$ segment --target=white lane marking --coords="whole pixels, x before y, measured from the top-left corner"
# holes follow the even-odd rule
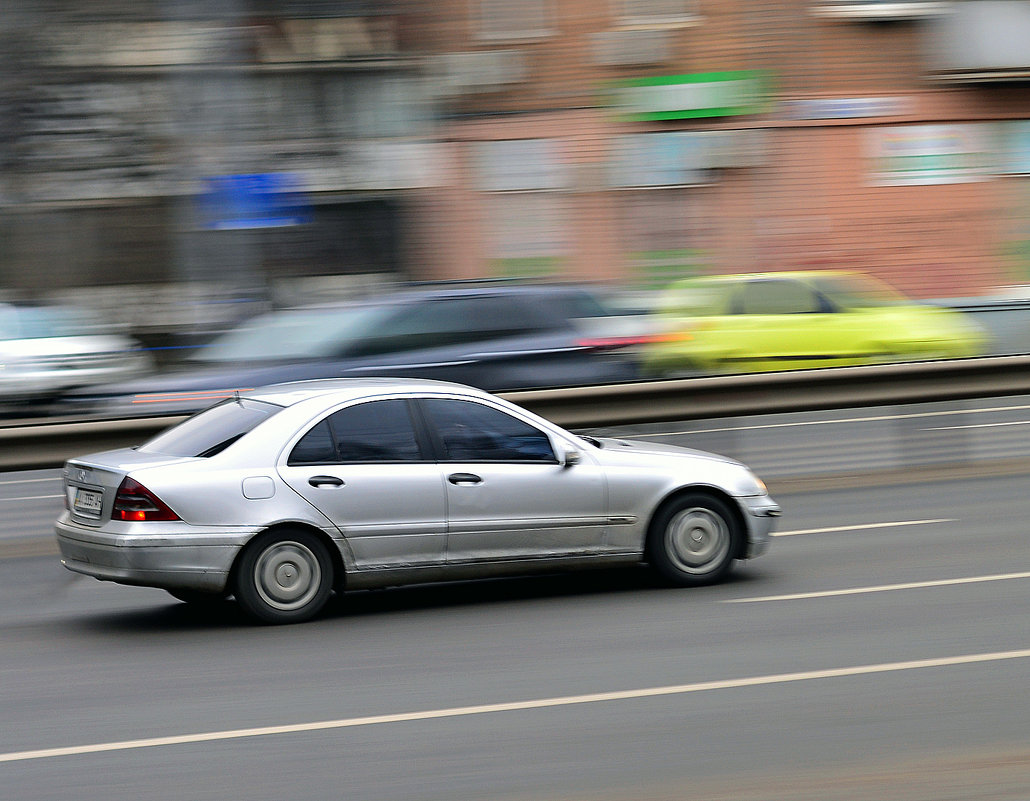
[[[921,429],[925,431],[941,431],[984,428],[1014,426],[1030,425],[1030,421],[1008,421],[1006,422],[972,424],[953,426],[936,427]]]
[[[731,599],[720,601],[724,603],[753,603],[818,598],[884,592],[909,589],[946,586],[1030,578],[1030,571],[1019,573],[1000,574],[939,580],[935,580],[853,588],[838,590],[823,591],[772,596]]]
[[[771,537],[784,537],[813,534],[834,533],[839,532],[877,529],[956,522],[956,519],[943,518],[941,519],[933,519],[887,522],[848,525],[831,527],[772,532]]]
[[[390,723],[412,722],[493,713],[542,709],[623,700],[629,700],[831,678],[846,677],[1030,658],[1030,649],[1016,650],[864,665],[684,684],[473,706],[468,706],[293,724],[207,732],[45,749],[0,753],[0,763],[128,750],[152,747],[221,741],[270,735],[280,735],[351,728]]]
[[[690,435],[706,433],[717,433],[825,425],[891,421],[897,420],[927,418],[963,414],[971,414],[1030,410],[1030,405],[1017,405],[1016,406],[988,407],[973,409],[965,409],[943,410],[892,415],[882,415],[837,419],[800,421],[739,426],[667,432],[626,434],[626,438],[653,438]]]
[[[44,478],[24,479],[0,481],[0,486],[29,483],[62,481],[61,476],[54,476],[56,477]]]
[[[48,499],[63,498],[64,494],[58,494],[54,495],[23,496],[18,497],[0,498],[0,502],[26,501],[31,500]]]

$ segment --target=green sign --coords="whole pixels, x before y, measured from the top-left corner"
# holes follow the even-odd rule
[[[728,71],[696,74],[652,77],[622,81],[611,86],[611,94],[616,109],[625,119],[643,121],[714,117],[757,114],[766,110],[766,75],[759,71]]]

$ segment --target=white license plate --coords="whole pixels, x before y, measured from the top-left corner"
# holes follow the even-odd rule
[[[73,504],[74,511],[87,516],[99,517],[101,513],[103,496],[101,492],[80,488],[76,488]]]

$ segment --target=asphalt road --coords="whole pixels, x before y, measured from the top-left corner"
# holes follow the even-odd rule
[[[638,801],[642,799],[812,799],[1027,799],[1030,786],[1030,550],[1027,543],[1030,476],[1016,475],[779,494],[786,516],[769,554],[744,566],[728,584],[687,591],[658,588],[644,569],[354,594],[312,624],[265,629],[246,624],[232,604],[202,615],[157,590],[114,586],[67,573],[52,556],[35,554],[62,502],[53,471],[0,477],[0,627],[0,799],[345,799]]]

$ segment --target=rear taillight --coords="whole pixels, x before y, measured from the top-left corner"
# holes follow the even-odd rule
[[[118,488],[112,512],[112,519],[126,521],[171,521],[180,520],[179,516],[154,494],[140,483],[126,476]]]
[[[689,332],[665,333],[664,334],[618,337],[583,338],[577,341],[577,345],[584,348],[600,350],[606,350],[668,342],[687,341],[694,338]]]

